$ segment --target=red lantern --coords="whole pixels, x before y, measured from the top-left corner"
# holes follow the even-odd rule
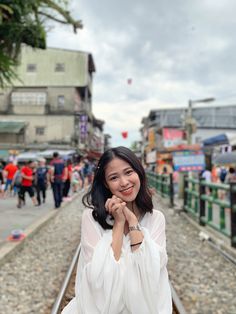
[[[121,132],[122,137],[125,139],[128,137],[128,132],[126,131],[122,131],[124,132]]]

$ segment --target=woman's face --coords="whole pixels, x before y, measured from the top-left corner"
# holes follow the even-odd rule
[[[105,172],[105,178],[106,184],[109,189],[113,195],[115,195],[120,198],[126,202],[131,202],[135,200],[140,188],[140,180],[138,175],[130,165],[130,164],[123,160],[119,158],[115,158],[110,162],[108,163]]]

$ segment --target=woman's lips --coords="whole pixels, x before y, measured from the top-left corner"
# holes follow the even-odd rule
[[[120,193],[126,196],[127,196],[131,194],[132,194],[133,190],[133,187],[130,187],[130,188],[120,191]]]

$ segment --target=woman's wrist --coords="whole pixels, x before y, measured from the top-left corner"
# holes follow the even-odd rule
[[[114,227],[120,229],[124,229],[125,223],[125,221],[115,221],[114,223]]]
[[[133,218],[130,220],[128,222],[129,227],[132,227],[138,225],[138,220],[135,216],[135,218]]]

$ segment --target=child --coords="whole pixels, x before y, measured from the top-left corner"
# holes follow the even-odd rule
[[[159,313],[172,314],[172,305],[171,294],[166,266],[167,262],[165,227],[165,218],[161,212],[153,209],[152,199],[148,188],[144,170],[139,160],[132,151],[124,147],[117,147],[106,151],[99,160],[92,185],[89,191],[83,198],[83,204],[90,208],[85,210],[82,217],[81,250],[78,266],[75,288],[75,297],[63,310],[62,314],[73,314],[77,313],[84,314],[98,313],[109,314],[154,314]]]

